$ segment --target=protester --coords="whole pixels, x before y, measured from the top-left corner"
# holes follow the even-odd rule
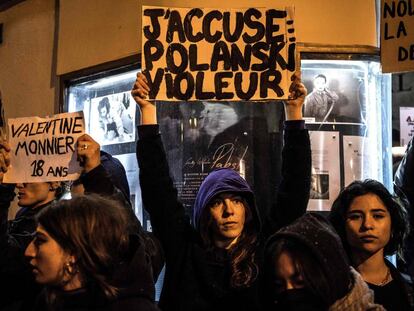
[[[324,311],[385,310],[382,306],[374,304],[373,294],[357,272],[348,263],[346,254],[339,237],[326,219],[315,213],[307,213],[290,225],[282,229],[271,237],[266,244],[265,256],[266,260],[265,269],[266,282],[265,295],[269,310],[298,311]]]
[[[405,267],[404,271],[414,278],[414,229],[413,231],[414,223],[414,214],[413,210],[414,202],[414,151],[413,140],[411,140],[406,149],[404,156],[399,164],[394,177],[394,192],[398,195],[404,197],[408,200],[408,216],[410,228],[411,229],[407,238],[405,246],[403,250],[405,262],[399,262]]]
[[[132,235],[136,235],[145,241],[147,248],[147,254],[151,259],[155,283],[164,265],[164,259],[160,243],[156,237],[151,232],[145,232],[141,224],[135,214],[130,202],[130,193],[129,186],[125,170],[121,162],[111,155],[101,150],[99,145],[89,134],[85,134],[77,139],[77,153],[83,167],[83,171],[80,178],[72,184],[71,191],[72,195],[96,193],[108,197],[119,202],[126,210],[130,220],[129,225],[129,231]],[[131,236],[131,240],[138,237]]]
[[[139,73],[131,94],[141,109],[141,125],[138,129],[139,137],[137,148],[143,203],[150,215],[154,234],[161,240],[166,257],[166,272],[160,302],[161,310],[262,310],[258,292],[259,277],[263,260],[263,253],[264,242],[271,232],[291,222],[305,212],[309,196],[311,160],[309,136],[302,120],[302,108],[306,91],[298,76],[292,83],[290,100],[285,103],[286,120],[285,125],[285,144],[283,152],[282,179],[278,192],[278,198],[268,218],[261,220],[255,205],[254,195],[248,184],[237,172],[227,169],[214,170],[203,182],[196,198],[193,223],[195,228],[190,223],[179,200],[171,179],[165,153],[158,130],[155,105],[145,100],[149,90],[146,78]]]
[[[361,274],[363,279],[375,293],[375,302],[384,306],[386,310],[414,310],[414,295],[413,288],[405,278],[388,260],[385,256],[396,254],[401,254],[404,239],[408,231],[408,224],[405,208],[389,192],[380,182],[370,179],[363,181],[355,181],[343,189],[333,204],[330,216],[331,221],[342,240],[353,267]]]
[[[36,227],[34,218],[37,213],[51,204],[61,196],[63,192],[60,182],[19,183],[15,184],[2,184],[4,172],[7,172],[10,161],[10,147],[7,142],[2,142],[0,149],[0,261],[0,283],[2,290],[2,299],[0,299],[0,309],[7,306],[15,310],[29,310],[31,307],[31,302],[38,293],[40,289],[33,281],[29,268],[23,256],[26,247],[32,239],[32,235]],[[15,186],[18,191],[18,199],[17,204],[21,207],[13,220],[8,221],[9,207],[15,196]]]
[[[15,310],[30,310],[33,302],[41,287],[34,282],[31,272],[24,257],[24,251],[32,239],[36,228],[35,219],[36,214],[59,198],[61,193],[60,183],[54,182],[50,183],[38,183],[16,184],[19,191],[19,199],[18,203],[21,207],[14,220],[7,223],[8,209],[13,198],[14,185],[0,185],[0,191],[3,195],[0,200],[1,222],[0,244],[1,248],[0,269],[0,282],[5,290],[6,294],[4,299],[0,299],[0,306],[12,305]],[[145,232],[133,211],[129,199],[129,188],[124,168],[121,163],[111,156],[105,153],[101,156],[99,144],[86,134],[77,139],[77,153],[83,168],[83,172],[74,192],[81,193],[97,193],[111,198],[118,201],[125,209],[128,215],[130,240],[136,243],[141,240],[146,246],[145,256],[151,260],[154,283],[156,281],[164,263],[163,255],[159,241],[152,235]],[[1,177],[8,167],[10,147],[5,143],[0,153]],[[59,195],[53,195],[57,190]]]
[[[124,208],[115,201],[93,194],[76,197],[68,200],[63,200],[42,210],[37,216],[38,224],[33,240],[26,249],[25,254],[30,262],[36,282],[45,286],[33,310],[155,310],[159,310],[153,302],[154,290],[151,263],[146,257],[145,243],[130,243],[128,229],[129,217]]]

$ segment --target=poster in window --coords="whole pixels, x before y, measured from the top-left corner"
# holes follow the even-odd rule
[[[357,64],[353,65],[337,63],[326,64],[308,62],[304,61],[302,69],[302,80],[308,90],[308,94],[305,99],[304,108],[304,118],[307,123],[353,123],[362,124],[366,123],[366,101],[365,94],[366,84],[365,73]]]
[[[102,145],[106,145],[133,142],[135,141],[135,112],[136,106],[134,101],[131,97],[130,92],[123,92],[92,98],[90,101],[90,106],[86,107],[88,103],[85,104],[85,109],[88,110],[89,120],[89,134]]]

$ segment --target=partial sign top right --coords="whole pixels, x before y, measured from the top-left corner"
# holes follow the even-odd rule
[[[382,72],[387,73],[413,71],[414,69],[414,0],[382,0],[381,9],[381,54]]]

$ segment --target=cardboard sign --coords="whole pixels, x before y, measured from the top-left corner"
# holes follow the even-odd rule
[[[287,99],[291,78],[296,68],[296,42],[292,7],[266,9],[262,8],[236,9],[188,8],[172,8],[143,6],[142,68],[150,87],[149,99],[166,100],[224,100],[228,101],[241,100]]]
[[[8,171],[4,176],[4,183],[42,182],[49,181],[74,180],[79,179],[81,168],[77,159],[76,144],[77,138],[84,134],[84,121],[83,112],[57,114],[47,118],[31,117],[8,119],[9,141],[11,148],[11,163]]]
[[[381,13],[381,55],[382,71],[385,73],[410,71],[414,70],[414,1],[410,0],[382,0]]]

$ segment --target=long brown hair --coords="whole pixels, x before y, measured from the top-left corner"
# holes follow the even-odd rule
[[[97,288],[106,298],[116,297],[118,290],[110,281],[116,267],[128,247],[129,239],[127,229],[127,217],[124,209],[116,202],[95,194],[75,196],[70,200],[63,200],[42,210],[37,217],[38,222],[59,245],[66,252],[74,256],[76,260],[74,269],[80,272],[83,287],[87,289]],[[46,291],[49,304],[59,304],[59,289],[47,287]]]
[[[231,267],[230,286],[233,288],[245,288],[250,286],[258,278],[258,266],[256,262],[257,232],[254,222],[252,212],[246,199],[242,198],[242,202],[245,208],[245,222],[243,230],[237,241],[229,250],[229,254],[231,258]],[[209,251],[214,251],[214,242],[212,230],[212,224],[213,220],[209,211],[209,208],[205,208],[201,217],[200,226],[200,231],[203,242]]]

